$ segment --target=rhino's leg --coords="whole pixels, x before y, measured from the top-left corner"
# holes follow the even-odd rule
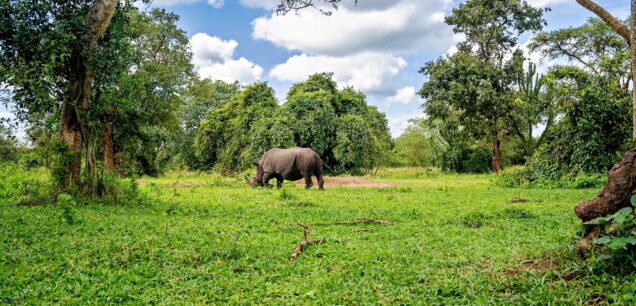
[[[323,184],[324,186],[324,180],[321,174],[318,174],[316,175],[318,184],[320,190],[324,190]]]
[[[268,188],[270,188],[273,186],[269,184],[270,179],[274,177],[273,176],[271,173],[265,172],[263,175],[263,185]]]
[[[310,189],[312,186],[313,185],[312,182],[311,176],[306,176],[304,177],[305,181],[306,189]]]
[[[283,184],[283,180],[284,182],[283,178],[279,177],[275,178],[277,179],[277,189],[281,189]]]

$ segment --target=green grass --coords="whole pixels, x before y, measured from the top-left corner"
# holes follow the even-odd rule
[[[249,188],[237,179],[184,172],[140,180],[141,189],[150,199],[145,206],[20,206],[0,197],[0,304],[34,304],[49,303],[72,304],[102,303],[159,304],[426,304],[561,304],[604,303],[631,304],[635,303],[636,276],[592,272],[573,254],[572,245],[580,224],[571,210],[577,201],[595,196],[596,189],[574,190],[506,189],[493,186],[491,176],[426,174],[411,170],[378,172],[380,179],[395,182],[395,186],[383,188],[351,188],[327,186],[325,192],[285,183],[284,191]],[[312,245],[294,261],[287,259],[303,236],[297,220],[313,227],[310,238],[326,238],[322,245]],[[350,221],[357,218],[376,218],[391,221],[392,225],[371,224],[333,225],[339,221]],[[527,203],[508,203],[513,198],[529,199]]]

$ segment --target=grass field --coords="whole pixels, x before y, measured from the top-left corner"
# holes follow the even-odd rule
[[[172,173],[164,177],[140,179],[140,188],[150,199],[145,206],[122,206],[88,205],[65,211],[59,206],[20,207],[3,198],[0,204],[0,304],[98,304],[107,303],[152,304],[355,304],[567,304],[635,304],[636,276],[591,271],[575,256],[571,246],[580,224],[571,210],[577,201],[592,197],[598,190],[567,190],[507,189],[495,187],[488,175],[450,175],[400,170],[382,171],[371,179],[391,182],[391,187],[327,187],[324,192],[286,183],[283,190],[251,189],[237,179],[183,172]],[[310,239],[325,238],[324,244],[309,246],[294,262],[288,259],[296,245],[304,236],[298,220],[312,227]],[[375,224],[336,225],[335,222],[351,221],[359,218],[390,220],[393,225]],[[527,198],[528,202],[510,203],[515,198]],[[62,217],[70,214],[74,223]]]

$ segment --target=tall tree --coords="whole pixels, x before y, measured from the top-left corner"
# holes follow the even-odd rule
[[[631,70],[633,86],[636,89],[636,0],[631,0],[631,12],[630,25],[628,26],[620,22],[620,20],[609,13],[608,11],[591,0],[575,0],[581,5],[595,14],[599,17],[629,44],[631,56]],[[633,141],[636,143],[636,90],[633,90],[632,93],[632,121],[633,125],[632,136]]]
[[[458,57],[456,63],[462,65],[476,73],[486,73],[478,84],[483,88],[489,88],[487,92],[477,92],[472,97],[478,99],[480,103],[471,105],[464,104],[469,111],[468,116],[472,113],[486,121],[492,144],[492,161],[493,171],[497,172],[501,171],[500,137],[501,130],[499,122],[502,114],[506,109],[500,105],[500,101],[505,101],[508,90],[506,76],[503,72],[506,56],[517,46],[519,36],[526,32],[541,30],[546,23],[542,16],[543,10],[532,7],[526,0],[469,0],[454,8],[451,15],[446,18],[446,23],[452,26],[455,33],[461,33],[466,35],[466,40],[457,46],[461,53],[474,55],[478,61],[464,56]],[[468,61],[473,61],[471,65]]]
[[[60,118],[58,125],[60,139],[64,145],[63,155],[67,156],[65,173],[61,173],[60,182],[65,189],[79,187],[82,156],[82,152],[86,153],[86,171],[94,173],[95,167],[92,149],[94,140],[89,129],[96,119],[93,109],[94,105],[93,101],[99,95],[95,79],[114,79],[121,70],[111,68],[118,65],[117,61],[106,60],[125,46],[122,39],[121,26],[128,22],[125,12],[136,9],[131,3],[113,0],[75,1],[41,1],[5,0],[0,3],[0,59],[2,63],[1,81],[14,87],[12,99],[15,103],[19,118],[26,119],[44,114]],[[112,22],[116,24],[115,30],[110,31]]]

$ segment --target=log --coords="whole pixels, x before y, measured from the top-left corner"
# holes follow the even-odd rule
[[[392,225],[392,222],[380,219],[359,218],[355,220],[347,222],[337,222],[333,224],[340,225],[350,225],[364,223],[374,223],[386,225]]]

